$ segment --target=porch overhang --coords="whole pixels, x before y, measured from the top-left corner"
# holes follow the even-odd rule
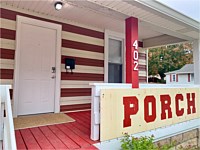
[[[113,1],[103,1],[87,0],[83,1],[65,0],[63,1],[64,5],[63,9],[59,11],[55,11],[53,6],[54,6],[55,1],[47,0],[49,1],[21,1],[16,0],[12,1],[5,1],[1,2],[2,6],[13,7],[27,11],[50,16],[51,18],[55,18],[65,20],[72,20],[72,22],[75,22],[98,28],[98,29],[103,30],[108,29],[125,34],[125,19],[130,17],[134,17],[139,19],[139,29],[138,29],[140,41],[147,41],[152,38],[155,40],[155,37],[164,36],[171,36],[173,40],[169,42],[165,43],[157,43],[157,47],[163,44],[172,44],[178,42],[191,41],[199,39],[200,27],[198,22],[158,2],[153,0],[147,1],[140,1],[142,0],[134,1],[121,0]]]

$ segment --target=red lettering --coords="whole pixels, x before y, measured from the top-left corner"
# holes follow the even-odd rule
[[[162,110],[161,115],[161,120],[167,119],[166,118],[166,109],[168,112],[168,118],[172,118],[172,113],[170,105],[171,105],[171,97],[168,95],[160,95],[161,107],[161,112]]]
[[[144,102],[144,118],[147,123],[155,121],[156,117],[156,100],[154,96],[146,96]],[[152,105],[152,107],[151,116],[149,113],[149,103],[153,104]]]
[[[175,98],[176,112],[177,117],[178,116],[182,116],[184,113],[184,108],[181,108],[180,110],[179,105],[179,101],[183,101],[183,95],[181,94],[177,94]]]
[[[137,97],[133,96],[134,97],[123,97],[124,110],[124,114],[123,127],[127,127],[131,126],[131,120],[130,116],[133,115],[135,115],[138,111],[139,107],[138,106],[138,101]]]
[[[191,106],[192,108],[192,113],[196,113],[195,100],[195,93],[190,93],[187,93],[187,102],[188,106],[187,110],[187,114],[191,114]],[[191,97],[191,94],[192,94],[192,99],[191,99],[190,95]]]

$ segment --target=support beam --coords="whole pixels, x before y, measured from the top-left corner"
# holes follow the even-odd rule
[[[194,83],[198,85],[200,85],[200,38],[199,40],[195,40],[193,43],[193,52],[194,66]]]
[[[133,17],[131,17],[126,19],[126,83],[132,83],[132,88],[139,88],[139,78],[138,61],[138,56],[139,58],[138,49],[138,19]]]

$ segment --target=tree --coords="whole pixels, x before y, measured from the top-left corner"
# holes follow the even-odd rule
[[[190,64],[193,63],[192,46],[192,44],[190,43],[184,43],[186,44],[173,45],[162,47],[149,49],[148,58],[148,66],[149,70],[148,74],[151,75],[155,76],[155,75],[159,74],[162,80],[164,80],[165,75],[164,73],[180,69],[182,67],[186,64]]]

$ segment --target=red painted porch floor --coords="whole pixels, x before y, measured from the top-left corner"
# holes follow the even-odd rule
[[[90,150],[97,149],[91,144],[95,144],[99,141],[93,142],[95,141],[90,140],[90,117],[91,119],[90,111],[85,111],[83,112],[79,112],[67,113],[69,116],[76,120],[75,122],[55,125],[51,125],[39,127],[17,130],[15,132],[16,137],[17,149],[32,149],[36,150],[45,149],[51,150],[49,149],[58,149],[62,150],[67,149],[92,149]]]

